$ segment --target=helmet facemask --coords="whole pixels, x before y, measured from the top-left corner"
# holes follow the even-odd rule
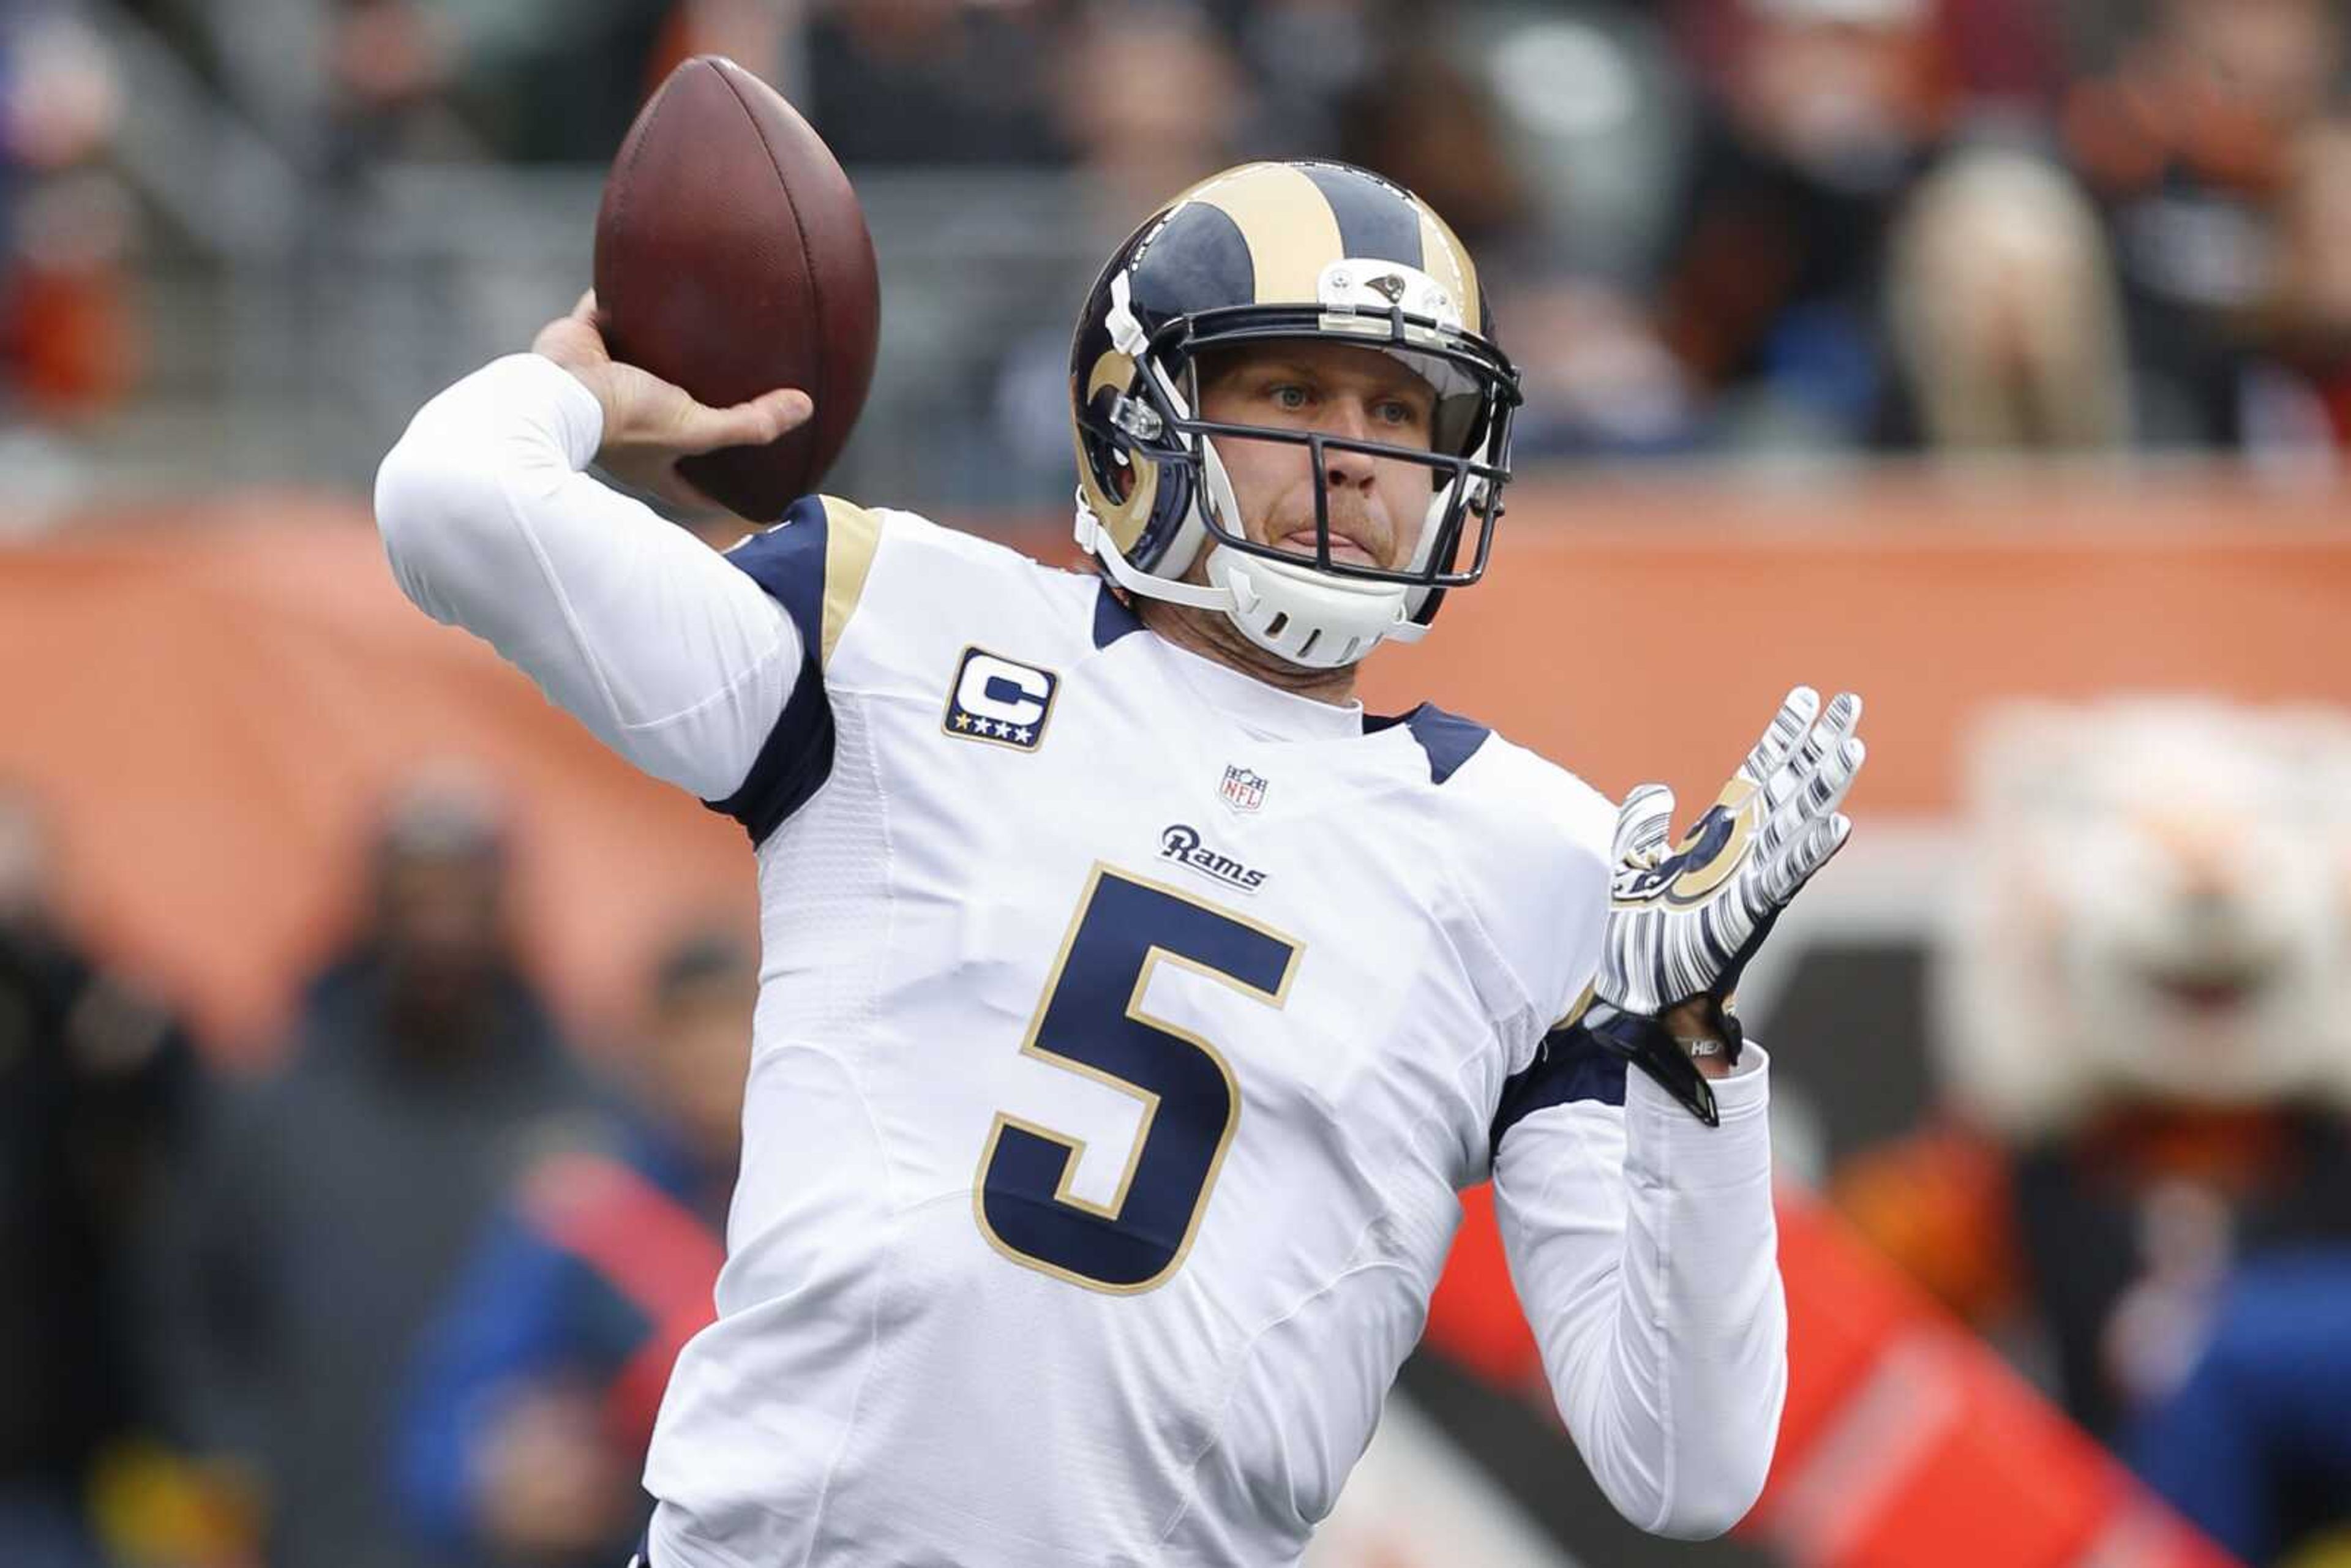
[[[1078,535],[1117,582],[1142,595],[1223,611],[1251,641],[1293,664],[1315,669],[1353,664],[1384,637],[1413,642],[1424,633],[1446,590],[1475,583],[1485,570],[1509,474],[1510,422],[1519,399],[1515,373],[1498,348],[1444,316],[1445,294],[1422,274],[1396,264],[1340,262],[1326,269],[1319,306],[1242,305],[1179,316],[1147,335],[1126,307],[1123,275],[1109,278],[1111,340],[1134,367],[1125,385],[1098,384],[1081,408],[1081,431],[1109,446],[1134,485],[1152,484],[1160,536],[1140,535],[1131,561],[1081,503]],[[1391,354],[1433,389],[1432,445],[1426,449],[1293,428],[1211,420],[1201,416],[1201,362],[1211,357],[1296,340],[1341,343]],[[1397,567],[1375,566],[1332,556],[1328,455],[1336,450],[1427,468],[1431,492],[1411,558]],[[1311,554],[1249,538],[1217,442],[1258,441],[1306,447],[1313,487],[1315,546]],[[1186,580],[1204,548],[1212,546],[1205,587]]]

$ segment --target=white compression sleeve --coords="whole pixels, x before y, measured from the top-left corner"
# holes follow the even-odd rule
[[[544,693],[636,767],[709,800],[728,797],[741,785],[789,696],[803,663],[801,640],[787,615],[752,580],[692,536],[582,472],[601,442],[602,409],[581,382],[547,358],[521,353],[495,361],[428,402],[382,464],[376,485],[376,517],[394,574],[406,595],[434,619],[473,631],[537,682]]]
[[[1638,1070],[1626,1071],[1624,1106],[1581,1099],[1535,1111],[1507,1130],[1494,1165],[1496,1207],[1516,1290],[1537,1335],[1550,1385],[1571,1435],[1604,1491],[1628,1520],[1655,1534],[1699,1539],[1725,1532],[1752,1506],[1769,1469],[1786,1391],[1786,1311],[1777,1259],[1768,1131],[1768,1057],[1750,1041],[1738,1071],[1713,1083],[1721,1125],[1708,1129]]]

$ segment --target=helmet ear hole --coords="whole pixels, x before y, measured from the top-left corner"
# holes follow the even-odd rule
[[[1116,434],[1113,415],[1121,395],[1116,385],[1105,384],[1097,389],[1090,400],[1090,410],[1096,428],[1084,433],[1096,450],[1096,483],[1112,502],[1123,503],[1133,497],[1138,479],[1135,464]]]

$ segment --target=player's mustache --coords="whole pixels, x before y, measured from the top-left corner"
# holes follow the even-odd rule
[[[1361,500],[1332,496],[1327,503],[1328,531],[1334,549],[1343,539],[1353,539],[1369,554],[1384,560],[1390,539],[1390,530],[1384,519]],[[1278,543],[1295,534],[1313,535],[1318,523],[1311,503],[1301,507],[1287,507],[1270,523],[1265,538]]]

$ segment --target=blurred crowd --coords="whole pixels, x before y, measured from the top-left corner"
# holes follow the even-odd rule
[[[1197,175],[1247,156],[1336,155],[1407,182],[1452,218],[1493,277],[1500,334],[1528,378],[1530,457],[1641,459],[1755,453],[2225,453],[2284,475],[2330,476],[2351,445],[2351,18],[2339,0],[16,0],[0,19],[0,514],[16,485],[10,427],[72,428],[141,395],[141,268],[172,238],[135,177],[144,51],[164,49],[287,162],[328,214],[402,163],[599,165],[670,64],[707,48],[736,55],[784,84],[851,168],[1061,177],[1086,192],[1089,255]],[[347,937],[308,981],[293,1034],[260,1076],[220,1076],[166,1007],[84,950],[57,902],[37,802],[0,791],[0,1559],[14,1568],[405,1568],[620,1563],[643,1519],[633,1478],[671,1354],[707,1317],[735,1148],[755,965],[730,932],[684,931],[643,979],[643,1013],[626,1048],[582,1051],[538,997],[504,914],[507,824],[477,786],[434,777],[384,806]],[[2332,859],[2351,786],[2342,735],[2312,720],[2133,709],[2024,716],[1984,744],[1976,794],[1980,883],[1951,937],[1938,1019],[1949,1115],[1838,1174],[1837,1196],[1865,1231],[2247,1562],[2282,1562],[2351,1500],[2351,880]],[[1065,496],[1064,318],[1005,323],[999,360],[968,390],[997,461]]]
[[[645,976],[642,1016],[623,1049],[585,1053],[563,1033],[518,960],[506,910],[507,828],[496,800],[466,778],[427,774],[386,806],[360,875],[361,907],[303,989],[295,1026],[266,1071],[217,1071],[163,1006],[85,953],[57,913],[37,802],[0,794],[0,1559],[14,1568],[452,1568],[522,1563],[609,1568],[625,1560],[651,1508],[635,1483],[674,1352],[709,1320],[737,1157],[757,966],[748,945],[721,925],[683,931]]]
[[[2351,1428],[2336,1402],[2351,1394],[2351,718],[2331,710],[2144,697],[1995,706],[1969,741],[1959,864],[1936,922],[1923,1043],[1936,1069],[1936,1106],[1917,1128],[1845,1160],[1832,1185],[1848,1217],[1934,1295],[2002,1348],[2087,1430],[2116,1448],[2152,1486],[2244,1562],[2333,1568],[2351,1551]]]
[[[161,41],[308,182],[323,223],[378,170],[413,162],[593,167],[608,159],[649,87],[687,52],[724,50],[770,74],[810,114],[851,170],[1020,171],[1082,186],[1099,220],[1090,254],[1202,172],[1249,156],[1330,155],[1382,169],[1433,200],[1496,274],[1500,329],[1531,388],[1521,447],[1531,457],[1792,452],[2223,451],[2293,474],[2331,473],[2351,429],[2351,136],[2342,0],[26,0],[0,17],[0,367],[18,414],[63,419],[129,398],[138,384],[136,268],[141,214],[109,172],[138,122],[106,40]],[[1009,322],[990,397],[1005,463],[1056,495],[1067,456],[1051,388],[1061,319]]]

